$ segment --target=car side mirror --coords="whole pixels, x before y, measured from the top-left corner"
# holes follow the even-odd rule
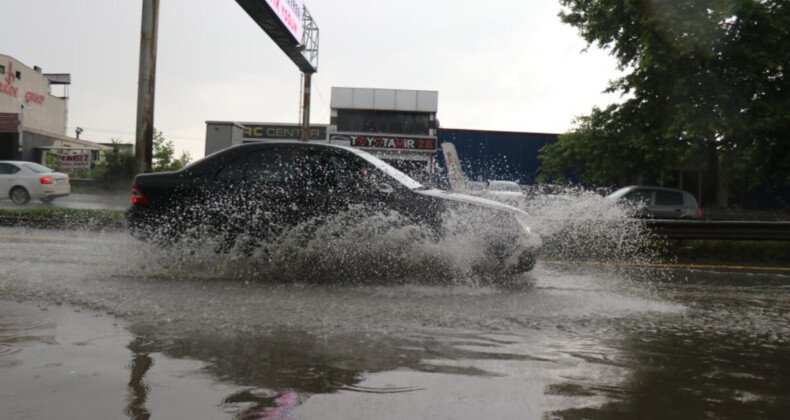
[[[394,188],[390,185],[386,183],[381,183],[378,188],[379,192],[385,194],[390,194],[394,192]]]

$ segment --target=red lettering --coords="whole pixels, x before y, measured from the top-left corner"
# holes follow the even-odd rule
[[[16,97],[18,96],[18,92],[17,87],[13,86],[9,84],[5,83],[6,84],[0,84],[0,92],[9,96]]]
[[[42,95],[37,94],[34,92],[27,91],[25,95],[25,100],[28,102],[32,102],[38,104],[43,104],[45,97]]]

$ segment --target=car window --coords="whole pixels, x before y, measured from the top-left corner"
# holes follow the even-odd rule
[[[304,169],[294,161],[290,150],[282,148],[267,148],[252,154],[248,157],[246,162],[244,179],[250,182],[268,184],[280,184],[289,183],[301,175]]]
[[[17,173],[20,169],[14,165],[6,163],[0,163],[0,175],[8,175]]]
[[[662,191],[658,190],[660,191],[656,191],[656,205],[662,205],[683,206],[683,200],[682,193],[678,192],[670,191]]]
[[[650,205],[651,196],[652,192],[648,190],[643,190],[639,189],[630,192],[624,196],[624,200],[625,199],[632,203],[636,205]]]
[[[216,178],[220,180],[230,181],[231,180],[239,181],[244,179],[245,164],[246,166],[247,156],[237,159],[218,171]]]
[[[29,169],[30,169],[35,172],[41,174],[46,173],[50,173],[54,172],[52,169],[42,165],[34,163],[27,163],[22,165]]]
[[[292,176],[291,159],[291,154],[289,150],[282,148],[268,148],[260,150],[254,151],[228,164],[223,168],[218,171],[216,178],[220,180],[231,181],[240,181],[244,180],[257,183],[280,183],[289,182]]]
[[[335,153],[322,153],[316,156],[316,172],[315,176],[327,187],[335,189],[353,189],[358,187],[368,176],[368,172],[362,163],[348,156]]]

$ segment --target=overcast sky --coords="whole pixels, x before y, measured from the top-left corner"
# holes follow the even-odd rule
[[[601,94],[610,79],[616,77],[615,62],[607,53],[593,48],[583,53],[585,45],[573,27],[562,24],[556,14],[561,10],[556,0],[516,0],[482,1],[460,0],[304,0],[320,29],[320,70],[313,78],[312,123],[328,123],[331,86],[439,90],[439,117],[442,127],[559,133],[569,129],[575,116],[589,112],[593,105],[606,105],[618,98]],[[299,116],[300,75],[296,67],[233,0],[161,0],[160,25],[156,87],[155,124],[181,150],[188,150],[194,158],[204,155],[205,120],[227,120],[296,123]],[[133,143],[135,129],[141,0],[24,0],[5,10],[0,50],[30,66],[39,65],[46,72],[72,73],[68,124],[71,137],[77,125],[86,129],[81,138],[100,141],[118,138]]]

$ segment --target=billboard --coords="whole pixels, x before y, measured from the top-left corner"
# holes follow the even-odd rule
[[[302,43],[304,27],[303,26],[303,19],[304,9],[303,0],[265,0],[265,1],[294,38],[298,44]]]

